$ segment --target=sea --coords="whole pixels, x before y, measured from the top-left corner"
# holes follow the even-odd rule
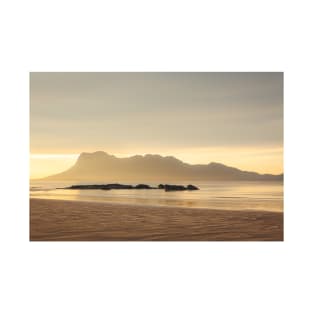
[[[30,180],[30,198],[85,201],[100,202],[128,205],[128,204],[147,207],[152,206],[181,207],[189,208],[239,210],[253,210],[283,212],[283,182],[253,181],[207,181],[209,182],[199,181],[178,182],[170,184],[186,185],[191,184],[197,186],[200,190],[192,191],[178,191],[166,192],[160,189],[142,190],[80,190],[58,189],[77,184],[103,184],[116,183],[118,182],[90,181],[42,181]],[[152,182],[120,182],[118,183],[135,185],[139,183],[145,183],[155,188],[158,184]]]

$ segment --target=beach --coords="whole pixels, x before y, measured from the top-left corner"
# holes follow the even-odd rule
[[[249,210],[226,210],[204,209],[158,206],[143,206],[113,203],[41,199],[34,199],[30,198],[30,241],[37,241],[283,241],[283,212],[273,212]]]

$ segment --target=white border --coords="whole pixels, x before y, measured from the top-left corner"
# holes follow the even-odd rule
[[[309,285],[312,280],[312,208],[310,196],[312,192],[312,118],[309,105],[313,103],[311,90],[312,50],[310,44],[312,20],[308,1],[289,2],[283,1],[139,1],[12,1],[3,2],[0,9],[1,49],[1,185],[2,195],[0,236],[1,240],[0,275],[1,298],[0,307],[1,312],[175,312],[309,312],[313,310]],[[279,243],[30,243],[28,239],[28,161],[29,139],[28,79],[29,71],[285,71],[285,242]]]

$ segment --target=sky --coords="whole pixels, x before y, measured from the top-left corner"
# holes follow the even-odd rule
[[[73,164],[80,152],[104,151],[122,157],[138,154],[149,154],[172,155],[190,164],[206,164],[213,161],[247,170],[277,174],[283,172],[283,73],[151,73],[30,73],[30,178],[38,178],[65,170]]]

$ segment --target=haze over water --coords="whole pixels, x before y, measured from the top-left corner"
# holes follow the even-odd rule
[[[196,181],[190,182],[179,182],[179,184],[193,184],[199,187],[201,190],[193,191],[187,191],[167,192],[158,189],[146,190],[77,190],[55,189],[58,188],[67,187],[73,184],[96,184],[117,183],[115,182],[99,182],[55,181],[51,182],[47,181],[31,181],[30,194],[31,198],[68,200],[91,201],[121,204],[140,205],[147,207],[152,206],[186,207],[191,208],[215,209],[236,210],[246,210],[283,211],[283,182],[251,181],[237,182],[233,181],[227,182],[203,182]],[[149,186],[157,186],[156,182],[143,182],[151,184]],[[134,185],[140,182],[129,182]]]
[[[44,180],[31,183],[30,197],[36,198],[107,202],[149,207],[158,206],[236,210],[256,210],[283,211],[283,177],[273,178],[283,173],[283,73],[270,72],[228,73],[152,73],[31,73],[30,80],[31,121],[30,126],[30,177]],[[55,189],[76,184],[89,184],[126,183],[134,184],[144,183],[155,187],[161,183],[195,185],[199,187],[199,191],[166,192],[162,190],[75,190]],[[247,172],[273,175],[260,175]],[[103,177],[108,181],[100,181]]]

